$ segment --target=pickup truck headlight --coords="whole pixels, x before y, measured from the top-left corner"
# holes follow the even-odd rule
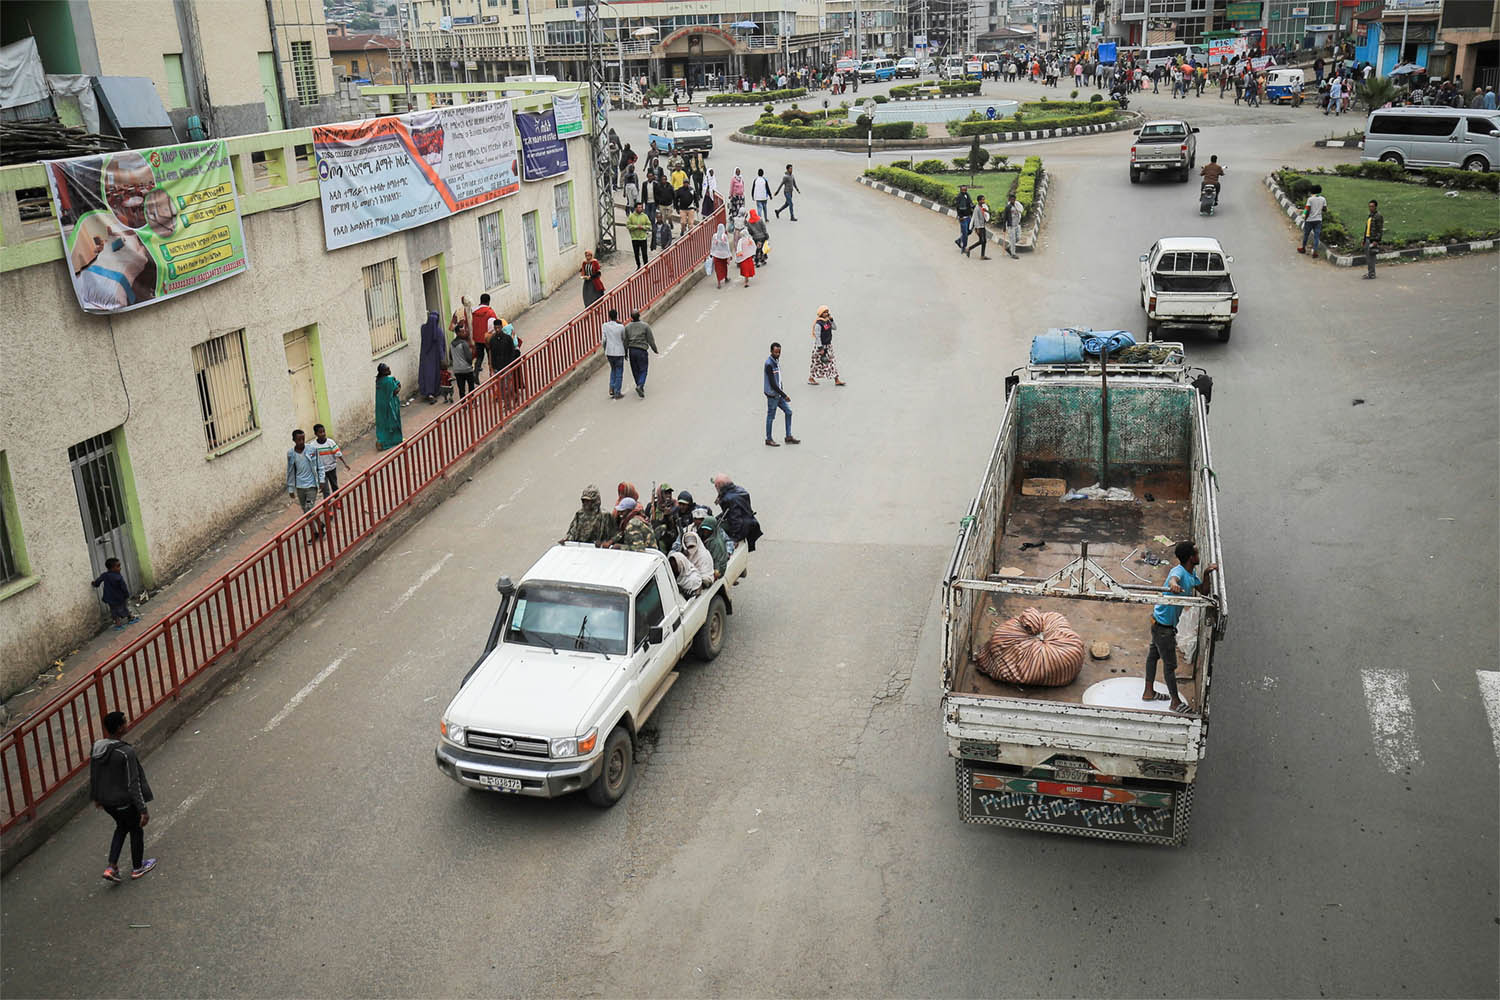
[[[551,757],[556,758],[581,756],[592,752],[597,742],[597,729],[592,729],[582,737],[558,738],[549,741],[549,752]]]
[[[466,731],[464,726],[450,722],[445,719],[441,721],[440,729],[442,734],[445,738],[454,743],[461,746],[465,745],[465,735]]]

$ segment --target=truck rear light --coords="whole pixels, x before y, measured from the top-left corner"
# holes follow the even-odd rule
[[[1149,299],[1148,311],[1155,311],[1157,306],[1157,298],[1153,294]]]
[[[1180,147],[1180,151],[1185,152],[1187,151],[1187,145],[1183,143]]]
[[[1237,294],[1231,298],[1231,315],[1237,315],[1239,302]]]
[[[1132,146],[1130,150],[1132,157],[1134,157],[1137,151],[1137,147]]]

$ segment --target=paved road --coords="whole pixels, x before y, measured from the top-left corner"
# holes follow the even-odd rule
[[[773,224],[774,261],[749,290],[700,283],[660,325],[648,399],[607,400],[601,374],[478,475],[147,761],[159,799],[147,840],[163,865],[144,882],[111,888],[98,879],[109,824],[86,813],[3,880],[3,989],[8,996],[151,995],[1496,995],[1497,762],[1475,671],[1496,665],[1497,531],[1497,257],[1386,267],[1377,283],[1298,257],[1257,179],[1276,164],[1335,161],[1308,148],[1322,118],[1215,111],[1200,140],[1231,167],[1220,215],[1200,219],[1190,185],[1128,185],[1119,136],[1036,144],[1055,175],[1055,202],[1040,251],[1018,262],[960,259],[948,221],[851,183],[861,158],[834,152],[797,156],[802,222]],[[1174,851],[970,827],[959,823],[938,716],[936,583],[999,419],[1002,376],[1022,360],[1031,334],[1051,324],[1139,327],[1135,256],[1158,235],[1219,234],[1234,253],[1244,307],[1231,344],[1190,340],[1191,358],[1215,373],[1214,431],[1233,615],[1218,665],[1212,748],[1199,782],[1190,845]],[[483,640],[499,572],[520,572],[564,528],[581,485],[665,480],[704,496],[721,469],[750,487],[769,533],[736,597],[727,651],[712,666],[688,668],[643,741],[635,787],[618,809],[483,796],[453,786],[430,762],[438,714]],[[771,338],[783,340],[801,448],[763,448],[759,363]],[[826,302],[836,314],[846,388],[800,386],[814,308]],[[780,168],[783,153],[722,144],[714,165]],[[721,133],[747,113],[714,113]]]

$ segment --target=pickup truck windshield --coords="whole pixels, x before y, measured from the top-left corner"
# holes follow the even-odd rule
[[[1174,138],[1178,139],[1185,138],[1187,133],[1183,126],[1173,123],[1161,124],[1148,125],[1143,128],[1140,135],[1141,139],[1165,139]]]
[[[548,584],[526,584],[518,591],[514,610],[504,636],[504,642],[530,645],[557,650],[579,650],[612,654],[625,654],[628,605],[626,595]]]

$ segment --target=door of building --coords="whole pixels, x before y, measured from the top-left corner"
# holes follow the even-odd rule
[[[426,323],[427,312],[437,312],[440,318],[444,316],[445,311],[442,299],[442,255],[436,255],[422,260],[421,267],[424,302],[424,311],[421,322]]]
[[[302,428],[311,439],[313,426],[320,421],[315,384],[315,362],[308,327],[284,334],[284,348],[296,422],[296,426]]]
[[[523,237],[525,253],[529,301],[535,303],[543,297],[540,256],[540,248],[538,218],[538,211],[523,214]]]
[[[277,85],[277,70],[275,58],[271,52],[259,52],[259,73],[263,95],[263,102],[266,110],[268,131],[279,131],[285,128]]]
[[[69,458],[93,571],[96,576],[105,571],[106,561],[112,557],[121,559],[123,574],[133,593],[139,590],[141,581],[131,537],[124,487],[112,432],[106,432],[69,447]]]

